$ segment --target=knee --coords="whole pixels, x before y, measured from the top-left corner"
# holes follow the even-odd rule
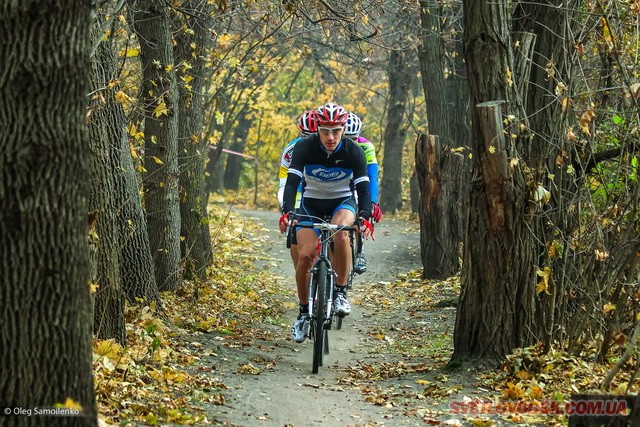
[[[349,245],[349,243],[348,234],[345,232],[341,232],[334,235],[333,240],[335,246],[339,248],[343,248]]]
[[[307,269],[310,267],[314,260],[316,255],[316,251],[306,250],[307,251],[302,251],[299,253],[298,260],[298,266],[302,266],[302,267]]]

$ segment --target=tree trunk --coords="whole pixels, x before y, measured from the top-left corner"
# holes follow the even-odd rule
[[[420,189],[417,172],[415,169],[415,167],[410,179],[410,194],[411,212],[416,214],[419,213],[420,206],[421,202],[420,197]]]
[[[220,145],[216,147],[208,149],[208,161],[205,169],[207,190],[211,193],[219,193],[223,191],[224,166],[227,155],[222,150]]]
[[[458,246],[460,233],[458,229],[459,217],[459,199],[454,198],[459,194],[461,164],[449,156],[445,156],[442,148],[458,146],[458,142],[451,139],[450,130],[450,121],[455,118],[449,115],[446,95],[444,49],[440,25],[441,10],[435,0],[421,0],[421,23],[422,35],[419,55],[423,87],[426,101],[429,132],[437,137],[428,141],[420,136],[416,146],[416,167],[419,171],[421,187],[421,249],[423,269],[423,278],[445,278],[455,275],[459,268],[459,259]],[[437,182],[437,188],[431,185]],[[455,117],[459,123],[461,118]],[[425,154],[431,158],[424,158]]]
[[[144,132],[145,136],[145,155],[144,164],[147,171],[143,181],[149,238],[157,283],[160,290],[176,290],[180,284],[182,275],[180,264],[180,210],[178,188],[179,179],[178,166],[178,145],[177,141],[178,123],[177,87],[175,74],[173,49],[167,5],[159,0],[137,0],[133,2],[134,20],[133,25],[140,44],[143,79],[141,91],[145,114]]]
[[[94,332],[99,339],[114,339],[122,345],[126,344],[124,312],[124,294],[121,286],[120,267],[120,258],[118,234],[119,225],[117,211],[115,173],[119,165],[119,151],[112,148],[110,114],[105,105],[113,101],[113,94],[104,90],[115,77],[112,73],[113,53],[110,45],[106,40],[98,45],[92,61],[91,88],[92,97],[90,103],[89,115],[90,143],[91,154],[89,158],[90,170],[90,183],[89,210],[96,215],[95,233],[90,233],[90,239],[94,240],[97,247],[97,263],[95,284],[96,288],[94,304]],[[93,27],[98,27],[102,20],[98,20]],[[98,28],[94,28],[94,40],[97,33]]]
[[[531,57],[532,65],[527,84],[526,111],[530,112],[529,121],[534,137],[527,145],[529,149],[525,154],[526,160],[536,175],[535,180],[549,190],[552,196],[549,203],[543,207],[534,227],[539,243],[535,252],[541,255],[535,261],[540,268],[547,266],[552,270],[549,289],[550,295],[541,294],[538,300],[537,323],[544,332],[542,337],[548,349],[552,341],[563,341],[565,331],[576,330],[582,335],[583,328],[570,328],[575,319],[563,315],[567,286],[581,281],[575,262],[578,258],[571,242],[574,230],[579,226],[578,209],[574,209],[581,184],[557,160],[558,155],[567,156],[563,163],[572,164],[576,157],[575,146],[565,137],[568,117],[560,101],[564,95],[556,96],[556,89],[565,87],[567,98],[573,93],[570,66],[567,52],[573,49],[568,23],[573,21],[578,1],[547,0],[539,4],[519,3],[514,12],[514,31],[535,34],[534,53]],[[549,257],[547,248],[554,245],[554,241],[560,242],[566,253],[554,259]],[[551,59],[554,71],[551,75],[547,70]],[[528,44],[520,42],[521,49],[525,49]],[[555,103],[549,103],[550,99],[555,99]]]
[[[233,141],[229,150],[241,153],[243,153],[244,149],[247,144],[247,140],[252,122],[248,117],[248,111],[245,107],[239,114],[237,126],[235,127],[233,135]],[[240,178],[245,159],[241,156],[230,154],[227,158],[226,166],[224,176],[224,189],[238,190],[239,186]]]
[[[380,205],[383,211],[393,213],[402,208],[402,155],[406,133],[406,127],[404,123],[404,117],[409,90],[411,86],[411,75],[408,70],[405,52],[398,50],[391,50],[389,54],[389,61],[387,71],[389,82],[389,99],[387,115],[387,124],[384,134],[383,170],[380,188]]]
[[[206,270],[213,262],[207,207],[209,195],[205,180],[205,166],[208,155],[208,140],[204,137],[203,126],[203,106],[202,93],[206,82],[204,58],[211,43],[211,38],[208,32],[210,25],[210,5],[206,2],[191,0],[183,3],[182,8],[188,10],[190,15],[186,16],[181,30],[176,37],[177,41],[177,59],[176,64],[182,82],[179,86],[179,95],[180,121],[178,131],[180,158],[180,177],[181,251],[182,263],[185,268],[185,278],[202,280],[206,278]],[[188,68],[182,64],[189,64]]]
[[[447,66],[451,72],[445,82],[445,88],[447,103],[447,110],[449,114],[449,133],[453,146],[461,149],[460,165],[457,170],[458,176],[448,175],[448,179],[454,180],[458,185],[452,186],[453,198],[457,211],[457,221],[458,243],[461,245],[466,224],[468,205],[469,181],[471,168],[468,154],[471,144],[471,122],[470,101],[471,97],[467,77],[463,43],[456,37],[448,41],[448,49],[455,53],[446,57],[450,59]],[[455,25],[459,21],[452,16],[448,21]],[[455,32],[451,29],[446,28],[447,33],[451,34]],[[459,12],[455,10],[448,12],[453,15]]]
[[[448,211],[454,204],[452,200],[452,186],[443,184],[444,164],[452,170],[452,153],[444,153],[437,136],[421,134],[418,138],[415,149],[416,169],[420,186],[421,204],[419,212],[421,236],[420,241],[423,270],[423,278],[440,279],[451,277],[457,273],[459,265],[458,243],[455,230],[456,223],[452,221]]]
[[[110,115],[109,125],[107,130],[110,134],[109,138],[117,152],[119,166],[112,171],[116,180],[116,188],[115,193],[118,217],[118,228],[120,247],[120,272],[122,287],[129,302],[134,303],[141,301],[149,303],[158,301],[158,291],[145,214],[142,204],[137,177],[126,130],[126,116],[122,105],[113,101],[115,92],[119,88],[115,88],[110,93],[109,101],[105,107]],[[111,72],[116,75],[115,61]]]
[[[52,408],[70,398],[83,407],[83,416],[17,416],[5,419],[12,425],[96,426],[97,416],[92,370],[91,302],[88,283],[89,273],[87,216],[89,139],[85,118],[89,75],[90,1],[41,2],[24,0],[4,2],[0,9],[0,56],[3,66],[0,72],[0,224],[0,356],[0,391],[3,407]]]
[[[512,80],[513,63],[509,36],[506,4],[464,0],[465,56],[471,92],[476,109],[473,119],[473,155],[469,217],[464,247],[461,292],[454,334],[454,361],[478,357],[492,359],[500,359],[517,347],[530,345],[534,341],[535,281],[533,239],[527,219],[528,212],[528,194],[523,169],[523,162],[516,147],[527,140],[528,135],[519,135],[519,124],[524,116]],[[502,126],[504,118],[508,118],[507,138]]]

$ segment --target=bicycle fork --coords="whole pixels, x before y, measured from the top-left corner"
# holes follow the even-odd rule
[[[330,263],[327,263],[327,272],[328,280],[326,285],[328,290],[328,295],[323,313],[324,313],[323,319],[316,319],[322,321],[325,325],[329,324],[332,317],[335,281],[337,280],[337,275]],[[308,302],[309,306],[309,315],[313,317],[313,312],[312,308],[316,302],[318,289],[317,288],[317,280],[314,280],[314,277],[318,272],[317,262],[309,271],[309,298]]]

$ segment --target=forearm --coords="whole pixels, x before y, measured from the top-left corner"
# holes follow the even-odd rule
[[[280,178],[279,181],[279,186],[277,192],[277,196],[279,207],[282,211],[283,208],[284,200],[284,192],[287,179],[285,178]]]
[[[358,205],[359,215],[368,220],[371,215],[371,197],[368,180],[364,180],[356,183],[356,189],[358,196]]]
[[[287,178],[283,193],[283,197],[282,210],[283,213],[292,212],[295,207],[295,200],[298,188],[301,181],[301,177],[296,174],[290,173]]]
[[[369,186],[371,201],[374,203],[378,203],[379,197],[379,192],[378,175],[379,169],[377,163],[367,165],[367,170],[369,178]]]

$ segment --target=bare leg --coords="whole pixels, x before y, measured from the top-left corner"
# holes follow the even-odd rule
[[[293,262],[294,271],[296,269],[298,261],[298,248],[297,244],[292,244],[290,248],[290,255]]]
[[[312,229],[301,228],[297,232],[296,236],[298,244],[298,260],[296,264],[296,283],[300,304],[307,304],[309,299],[308,278],[308,273],[316,257],[317,251],[317,242],[318,238],[316,232]]]
[[[332,263],[337,275],[337,286],[346,286],[351,263],[351,253],[348,231],[340,231],[333,236],[334,247],[332,259]],[[331,222],[334,224],[345,225],[353,225],[355,218],[353,212],[347,209],[339,209],[333,217]]]

